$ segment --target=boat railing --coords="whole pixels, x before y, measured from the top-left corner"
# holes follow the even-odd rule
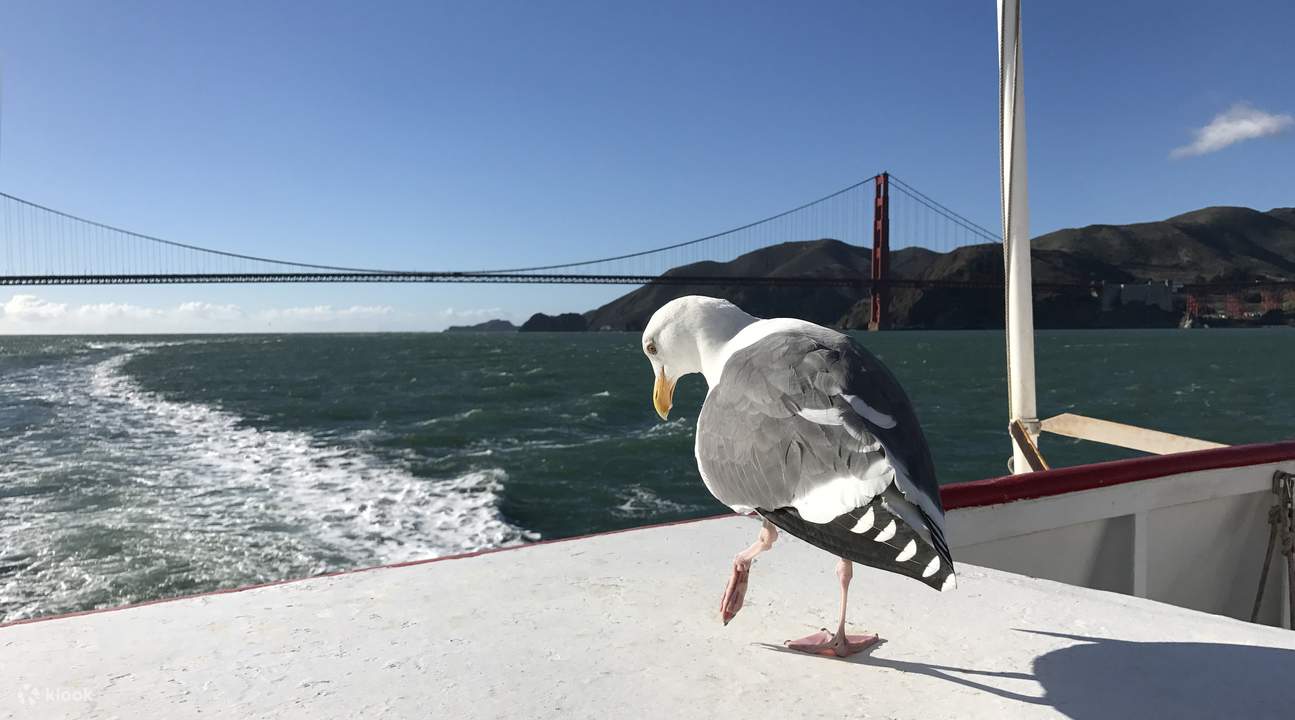
[[[1043,432],[1161,455],[1227,447],[1225,444],[1209,441],[1071,413],[1063,413],[1056,416],[1042,420],[1040,426]]]
[[[1275,473],[1295,473],[1295,440],[1277,443],[1221,447],[1047,470],[944,486],[942,496],[948,516],[948,533],[959,560],[1068,583],[1119,592],[1249,620],[1258,592],[1269,534],[1268,516],[1277,499],[1273,492]],[[1267,573],[1258,621],[1289,627],[1291,607],[1288,572]]]

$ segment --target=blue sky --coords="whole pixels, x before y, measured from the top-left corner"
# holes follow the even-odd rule
[[[0,2],[0,72],[3,76],[0,190],[145,233],[212,247],[343,265],[462,269],[574,259],[688,239],[767,215],[887,169],[985,226],[997,228],[996,47],[994,2],[519,2]],[[1284,132],[1295,109],[1294,3],[1286,2],[1027,2],[1024,17],[1032,230],[1155,219],[1214,203],[1268,208],[1295,204],[1295,134]],[[55,288],[0,292],[0,331],[226,329],[436,329],[450,322],[499,314],[519,321],[534,311],[585,311],[626,288],[515,286],[187,286]],[[1267,137],[1235,141],[1267,117]],[[1210,136],[1194,135],[1221,116]]]

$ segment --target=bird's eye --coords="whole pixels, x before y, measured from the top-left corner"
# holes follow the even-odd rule
[[[657,352],[657,348],[654,342],[649,342],[646,347],[646,352],[650,355],[655,355]]]

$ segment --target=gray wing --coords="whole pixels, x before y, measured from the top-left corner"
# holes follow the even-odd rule
[[[952,560],[943,532],[943,513],[930,453],[911,403],[887,367],[845,335],[824,329],[820,332],[793,331],[773,334],[735,353],[725,365],[720,382],[709,392],[698,422],[696,453],[703,480],[718,499],[739,511],[755,511],[797,537],[847,559],[915,577],[937,588],[951,578]]]

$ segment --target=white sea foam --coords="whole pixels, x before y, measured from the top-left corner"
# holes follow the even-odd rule
[[[678,417],[671,420],[654,423],[641,432],[642,436],[670,436],[687,433],[689,432],[689,420],[685,417]]]
[[[532,440],[520,441],[514,438],[496,438],[474,442],[471,449],[461,453],[466,457],[486,455],[537,451],[538,450],[561,450],[583,448],[601,441],[606,438],[596,436],[576,442],[563,442],[544,440]]]
[[[694,507],[660,497],[650,489],[637,484],[626,488],[624,494],[627,498],[623,503],[615,507],[613,511],[618,516],[630,518],[655,517],[662,513],[682,512],[694,509]]]
[[[438,417],[432,418],[416,423],[421,426],[427,426],[450,422],[454,422],[464,420],[482,412],[482,408],[472,408],[465,411],[448,416]]]
[[[350,448],[322,445],[304,433],[260,430],[249,426],[236,415],[201,404],[174,402],[142,390],[121,368],[132,355],[126,352],[101,363],[93,369],[89,391],[108,414],[120,413],[116,421],[169,446],[170,466],[156,470],[161,479],[199,493],[227,498],[219,511],[242,515],[232,520],[255,526],[294,526],[317,538],[326,553],[339,553],[350,563],[395,562],[518,543],[534,537],[504,520],[497,507],[506,473],[500,468],[487,468],[444,479],[421,478],[376,457]]]
[[[187,339],[167,341],[156,340],[150,341],[86,341],[86,347],[95,350],[124,350],[133,351],[166,347],[201,344],[205,344],[210,341],[203,339]]]

